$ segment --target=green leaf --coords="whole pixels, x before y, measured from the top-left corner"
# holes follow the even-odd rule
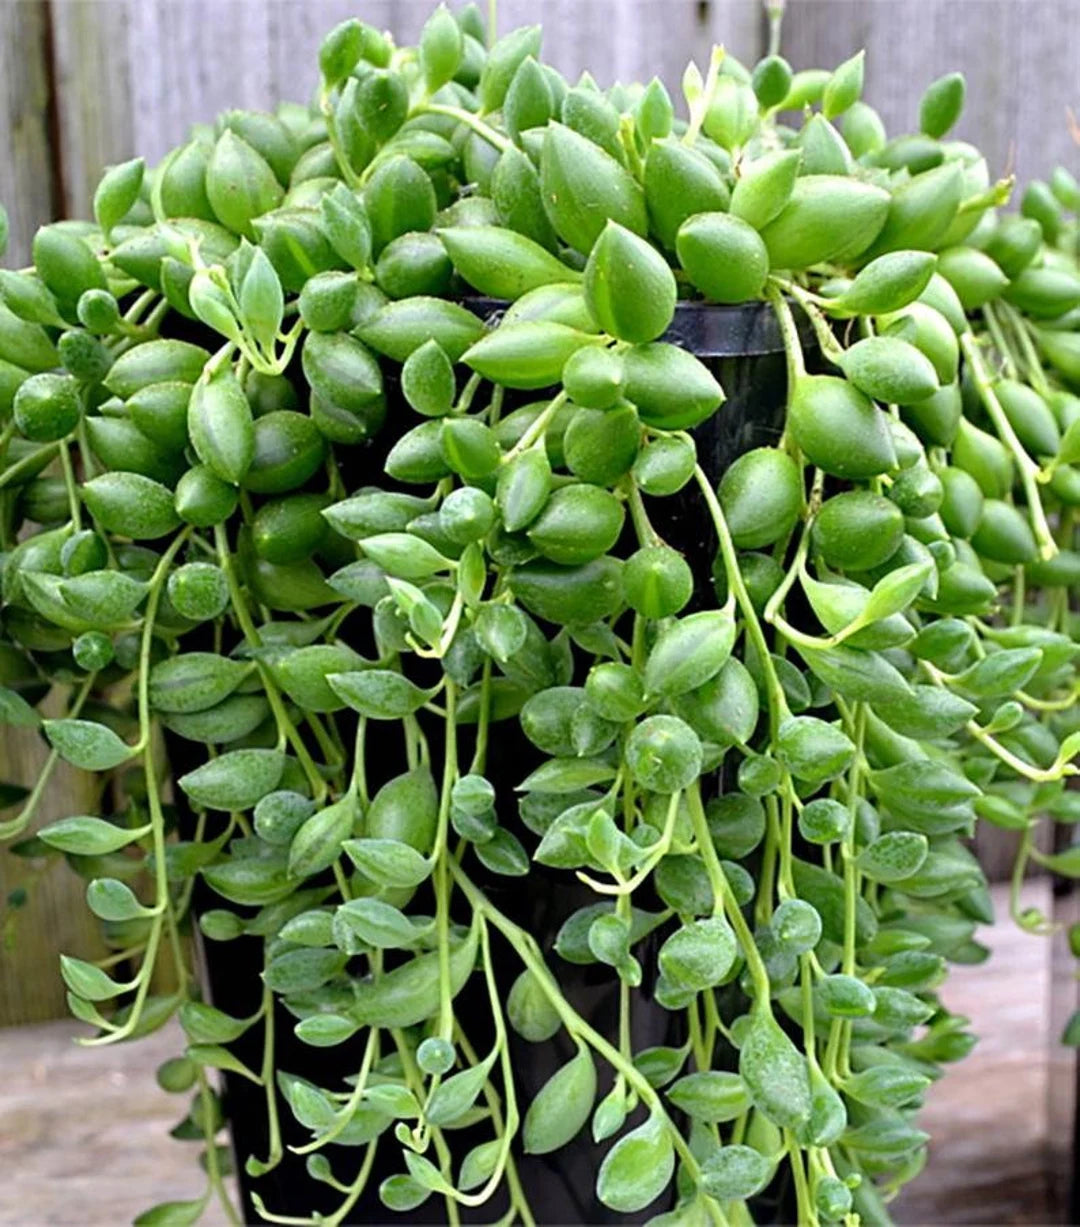
[[[355,865],[365,876],[378,885],[404,889],[414,888],[429,877],[434,866],[412,846],[400,841],[389,839],[349,839],[344,842],[343,848]]]
[[[658,955],[660,969],[665,978],[680,988],[696,992],[723,983],[732,967],[738,954],[737,943],[731,927],[723,916],[718,915],[705,919],[692,921],[675,931],[664,943]]]
[[[405,1162],[414,1183],[432,1192],[445,1194],[452,1191],[451,1186],[441,1174],[438,1168],[429,1160],[411,1150],[405,1149],[404,1154]]]
[[[660,636],[647,659],[644,676],[646,692],[653,696],[671,698],[700,687],[720,670],[730,655],[735,640],[736,628],[733,616],[723,611],[713,610],[688,615],[675,621]]]
[[[522,62],[529,56],[536,58],[540,51],[542,33],[539,25],[520,27],[499,38],[489,50],[480,76],[478,91],[482,112],[490,112],[498,109],[502,106],[511,83]]]
[[[608,763],[596,760],[567,758],[555,758],[544,763],[533,771],[517,788],[522,792],[537,792],[563,794],[569,793],[614,779],[616,772],[615,767]]]
[[[231,1043],[245,1033],[253,1024],[253,1019],[236,1019],[219,1009],[204,1002],[187,1001],[180,1008],[178,1017],[185,1034],[192,1043],[209,1045]]]
[[[162,660],[151,668],[149,678],[149,696],[152,707],[159,712],[172,713],[200,712],[214,707],[234,692],[251,671],[250,663],[233,660],[211,652],[188,652]]]
[[[910,687],[897,669],[881,653],[862,651],[842,646],[822,650],[799,646],[799,651],[812,672],[833,690],[850,699],[873,703],[900,698],[909,693]]]
[[[179,526],[180,522],[175,510],[173,492],[165,486],[140,474],[129,472],[107,472],[84,482],[81,488],[82,498],[99,527],[112,534],[137,540],[156,539],[169,533]]]
[[[134,1221],[134,1227],[190,1227],[197,1222],[202,1215],[206,1205],[206,1198],[188,1201],[173,1201],[160,1203],[139,1214]]]
[[[739,1074],[723,1071],[707,1070],[687,1075],[681,1078],[668,1089],[667,1096],[679,1109],[695,1119],[710,1123],[722,1123],[736,1119],[751,1107],[750,1095]]]
[[[411,1090],[401,1083],[386,1082],[376,1086],[369,1086],[364,1093],[364,1101],[381,1112],[398,1119],[418,1119],[421,1114],[420,1106]]]
[[[439,1128],[453,1125],[473,1107],[487,1080],[498,1052],[494,1050],[484,1061],[443,1081],[430,1098],[424,1114],[430,1124]]]
[[[366,537],[362,540],[362,547],[366,555],[391,575],[405,580],[421,580],[451,568],[452,563],[428,542],[414,535],[403,532],[385,532]]]
[[[923,740],[933,740],[946,737],[960,729],[978,713],[975,705],[946,689],[935,685],[914,685],[909,695],[873,705],[875,713],[891,728],[902,735]]]
[[[529,873],[530,867],[529,855],[516,836],[503,828],[497,828],[489,839],[474,844],[477,857],[490,872],[506,876],[524,877]]]
[[[328,981],[334,979],[343,971],[348,959],[347,955],[335,949],[294,948],[275,955],[268,963],[263,973],[263,979],[266,986],[281,995],[308,993],[320,988]]]
[[[584,285],[586,301],[590,312],[604,332],[622,341],[638,344],[656,340],[667,330],[673,317],[677,292],[674,276],[668,263],[651,243],[610,219],[592,249],[586,266]]]
[[[87,904],[92,912],[101,919],[114,922],[122,922],[142,918],[153,914],[152,910],[142,906],[131,889],[121,881],[111,878],[104,878],[91,881],[87,888]]]
[[[353,1021],[338,1014],[316,1014],[300,1020],[296,1025],[294,1031],[298,1038],[308,1045],[321,1048],[335,1046],[348,1040],[359,1028]]]
[[[239,302],[242,322],[268,353],[272,352],[274,343],[284,315],[284,295],[279,277],[265,252],[260,248],[255,248],[239,289]]]
[[[456,393],[456,384],[453,367],[448,356],[435,339],[430,339],[407,357],[402,369],[401,378],[402,392],[411,407],[426,417],[441,417],[451,411]]]
[[[390,1210],[403,1213],[415,1209],[424,1203],[430,1196],[431,1190],[403,1173],[386,1178],[379,1187],[380,1200]]]
[[[736,1144],[723,1146],[710,1153],[702,1165],[702,1187],[713,1197],[722,1202],[743,1200],[752,1197],[763,1189],[772,1176],[774,1166],[763,1154],[747,1145]]]
[[[288,870],[291,877],[309,877],[330,867],[337,861],[345,841],[352,833],[359,811],[358,801],[351,791],[337,802],[315,813],[304,822],[292,840],[289,851]]]
[[[354,981],[351,1014],[362,1025],[385,1027],[410,1027],[433,1016],[438,1009],[440,997],[439,952],[433,951],[418,956],[375,979]],[[450,997],[456,996],[472,972],[476,959],[479,937],[478,928],[474,926],[462,941],[450,947]]]
[[[974,802],[981,794],[979,787],[945,762],[933,760],[916,760],[902,763],[870,773],[870,783],[879,799],[896,817],[906,819],[913,824],[942,818],[945,814],[966,816],[972,813]]]
[[[1045,854],[1035,853],[1036,857],[1041,864],[1052,872],[1068,878],[1080,878],[1080,845],[1075,845],[1062,852],[1054,854]]]
[[[327,681],[335,693],[350,707],[362,715],[375,720],[398,720],[417,711],[435,695],[437,687],[426,691],[394,670],[373,669],[327,675]]]
[[[607,1153],[598,1172],[596,1188],[598,1198],[607,1207],[620,1213],[636,1213],[655,1201],[668,1186],[674,1171],[674,1151],[666,1123],[660,1116],[653,1114],[641,1125],[620,1139]]]
[[[900,567],[888,573],[876,583],[859,619],[864,623],[883,619],[906,609],[918,595],[933,569],[933,563],[923,562]]]
[[[186,1050],[186,1055],[196,1064],[240,1075],[258,1085],[262,1084],[261,1079],[233,1054],[223,1047],[215,1045],[191,1045]]]
[[[920,833],[905,831],[894,831],[882,835],[862,851],[856,859],[857,868],[871,880],[888,883],[908,878],[919,870],[926,858],[929,848],[927,837]]]
[[[117,851],[150,832],[152,826],[148,825],[138,828],[125,828],[95,817],[77,816],[60,820],[38,831],[38,838],[50,846],[67,853],[86,856],[100,856]]]
[[[221,480],[236,485],[246,474],[255,454],[255,430],[251,406],[231,366],[227,366],[209,378],[203,376],[194,386],[188,408],[188,430],[192,445],[199,459]]]
[[[570,246],[583,253],[590,252],[609,218],[641,237],[648,233],[648,218],[642,188],[624,166],[593,142],[562,124],[552,123],[547,128],[540,161],[541,185],[544,207],[559,236]]]
[[[94,215],[106,236],[112,229],[128,212],[136,202],[144,176],[145,164],[143,158],[136,158],[111,167],[105,172],[94,193],[93,204]]]
[[[581,274],[559,260],[538,243],[514,230],[491,226],[465,226],[442,229],[439,233],[457,272],[467,282],[483,295],[513,301],[530,291],[549,284],[563,284],[580,281]]]
[[[341,939],[353,936],[363,944],[380,949],[405,949],[413,946],[432,930],[434,922],[430,919],[426,923],[419,918],[411,918],[386,901],[372,897],[360,897],[339,905],[334,918],[335,937],[343,949],[348,948]]]
[[[38,727],[42,722],[41,717],[37,711],[17,692],[6,687],[0,687],[0,724],[10,725],[14,727]]]
[[[65,603],[78,618],[87,625],[95,628],[108,629],[121,626],[130,620],[149,590],[149,585],[119,571],[100,570],[87,572],[62,581],[57,589]]]
[[[77,767],[90,771],[107,771],[132,757],[133,751],[112,729],[92,721],[77,719],[58,719],[43,721],[43,729],[50,743],[63,759]]]
[[[1010,696],[1028,682],[1038,669],[1042,659],[1042,650],[1037,647],[1025,647],[999,650],[991,653],[968,668],[955,679],[955,686],[980,699]]]
[[[307,711],[330,712],[339,710],[345,706],[344,702],[333,690],[327,681],[328,675],[359,669],[364,663],[363,658],[345,643],[315,643],[308,646],[284,648],[267,654],[266,662],[275,680],[292,700]],[[355,566],[373,565],[358,562]],[[380,581],[384,590],[386,581]]]
[[[196,805],[231,812],[245,811],[253,807],[259,800],[277,787],[285,764],[285,757],[280,751],[261,749],[240,749],[223,754],[181,777],[178,781],[179,786]]]
[[[589,1049],[582,1044],[573,1058],[554,1073],[538,1091],[527,1111],[523,1127],[522,1139],[525,1152],[531,1154],[545,1154],[558,1149],[570,1142],[585,1125],[592,1111],[597,1087],[595,1063]]]
[[[563,1024],[561,1019],[539,979],[527,969],[521,972],[511,987],[506,1006],[507,1019],[514,1030],[525,1039],[535,1043],[543,1042],[553,1037]]]
[[[462,356],[462,361],[485,378],[511,388],[528,390],[545,388],[558,383],[569,356],[586,346],[601,345],[604,338],[552,320],[538,319],[518,321],[508,320],[475,342]]]
[[[283,900],[296,889],[296,882],[287,876],[284,857],[276,858],[237,857],[202,869],[203,877],[216,892],[231,902],[256,906],[263,906]]]
[[[113,980],[107,973],[93,964],[70,956],[61,955],[60,959],[62,975],[65,983],[74,995],[88,1001],[99,1001],[112,1000],[127,988]]]
[[[461,27],[442,3],[428,19],[420,33],[419,42],[420,59],[428,92],[433,93],[453,78],[458,69],[462,57],[464,41]]]
[[[654,1046],[640,1051],[633,1056],[634,1067],[645,1077],[651,1087],[659,1089],[665,1086],[676,1077],[686,1062],[690,1049],[688,1045],[679,1048],[664,1046]]]
[[[497,1138],[481,1143],[469,1151],[462,1161],[457,1186],[461,1191],[465,1192],[479,1188],[487,1182],[495,1170],[502,1145],[501,1139]]]
[[[739,1073],[750,1093],[754,1106],[771,1121],[782,1128],[799,1129],[809,1121],[812,1107],[811,1091],[806,1060],[770,1014],[760,1008],[752,1016],[739,1053]]]

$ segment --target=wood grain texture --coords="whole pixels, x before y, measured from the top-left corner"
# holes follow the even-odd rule
[[[168,1095],[155,1084],[154,1071],[161,1062],[182,1052],[185,1040],[175,1022],[135,1044],[89,1049],[74,1042],[87,1029],[76,1022],[63,1021],[0,1031],[0,1162],[6,1175],[0,1197],[0,1227],[118,1227],[160,1201],[193,1199],[201,1196],[206,1180],[197,1165],[198,1145],[174,1141],[167,1131],[185,1115],[189,1095]],[[215,1204],[200,1221],[201,1227],[222,1227],[228,1220]]]
[[[5,262],[14,266],[28,261],[32,232],[42,221],[51,219],[54,211],[53,180],[48,127],[49,90],[46,69],[46,7],[37,0],[8,0],[0,5],[0,201],[8,211],[11,230],[9,251]]]
[[[917,1123],[931,1135],[927,1166],[889,1208],[899,1226],[1025,1224],[1041,1227],[1065,1221],[1052,1189],[1060,1185],[1071,1156],[1071,1137],[1058,1137],[1053,1151],[1047,1099],[1054,1078],[1075,1082],[1075,1052],[1058,1047],[1056,1034],[1048,1025],[1051,995],[1051,942],[1021,931],[1008,916],[1007,887],[993,888],[996,924],[980,929],[977,936],[992,952],[983,965],[953,967],[941,995],[951,1011],[968,1016],[979,1043],[965,1060],[948,1068],[944,1077],[932,1087]],[[1026,884],[1021,903],[1051,912],[1049,885],[1044,880]]]
[[[56,75],[58,88],[60,154],[64,170],[64,210],[72,216],[85,215],[103,166],[141,153],[151,164],[184,138],[193,122],[208,122],[227,107],[267,109],[283,98],[305,100],[317,86],[317,51],[324,34],[338,22],[357,14],[374,26],[391,31],[399,44],[413,41],[433,7],[432,0],[273,0],[229,0],[99,0],[95,3],[62,3],[54,6]],[[704,64],[714,41],[720,41],[750,63],[761,51],[762,26],[759,0],[520,0],[504,0],[499,6],[500,32],[541,20],[545,28],[544,56],[573,80],[586,66],[601,83],[660,76],[674,93],[689,58]]]
[[[975,142],[986,154],[992,175],[1015,171],[1021,184],[1033,177],[1046,176],[1057,162],[1075,165],[1080,155],[1067,130],[1066,108],[1080,109],[1080,82],[1075,67],[1080,50],[1080,25],[1074,0],[789,0],[783,35],[784,51],[797,66],[820,65],[831,67],[864,47],[867,51],[865,99],[879,109],[890,133],[910,131],[917,125],[918,99],[928,83],[945,72],[960,70],[966,74],[968,88],[966,109],[954,135]]]
[[[85,905],[86,880],[74,874],[61,857],[32,861],[11,854],[0,848],[0,1026],[66,1016],[66,989],[60,977],[58,961],[60,952],[90,960],[106,954],[99,923]],[[100,813],[97,790],[91,777],[61,762],[47,784],[32,830],[63,817],[81,813]],[[7,727],[0,739],[0,778],[29,787],[34,784],[47,757],[48,747],[35,730]],[[26,903],[17,909],[9,906],[11,891],[25,890]],[[49,701],[49,715],[61,714],[54,694]],[[5,819],[18,811],[5,811]]]

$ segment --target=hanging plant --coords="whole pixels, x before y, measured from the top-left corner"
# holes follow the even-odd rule
[[[227,113],[148,171],[139,159],[108,170],[94,196],[95,222],[45,225],[34,239],[32,268],[0,273],[4,721],[41,730],[50,758],[0,832],[22,856],[65,854],[113,951],[99,963],[62,959],[71,1008],[100,1046],[138,1037],[178,1016],[187,1046],[158,1071],[162,1087],[194,1098],[175,1134],[202,1142],[206,1192],[148,1210],[141,1224],[192,1222],[226,1186],[225,1117],[254,1084],[266,1148],[239,1154],[252,1206],[267,1221],[326,1223],[418,1210],[454,1223],[477,1207],[528,1225],[549,1163],[591,1135],[589,1178],[600,1208],[665,1224],[888,1222],[885,1202],[925,1161],[917,1111],[926,1088],[975,1041],[947,1004],[946,966],[985,957],[974,934],[992,916],[985,880],[965,841],[979,817],[1021,832],[1026,859],[1035,813],[1071,818],[1077,657],[1069,611],[1077,444],[1073,323],[1080,285],[1071,253],[1054,252],[1059,204],[1040,187],[1013,218],[977,149],[946,138],[963,105],[963,78],[943,77],[923,97],[919,133],[890,139],[862,96],[863,60],[797,74],[775,53],[749,71],[721,51],[684,75],[685,120],[662,86],[571,85],[541,60],[538,27],[491,39],[474,8],[435,11],[412,49],[353,19],[326,36],[317,104]],[[683,319],[726,311],[733,320],[776,320],[787,372],[778,436],[719,469],[704,443],[726,418],[714,367],[678,342]],[[236,941],[257,1002],[241,1017],[205,1000],[189,939],[197,924],[209,963]],[[47,779],[61,759],[101,778],[102,814],[59,818],[39,812]],[[527,919],[538,900],[557,919],[549,939]],[[690,522],[716,565],[691,566]],[[61,695],[63,715],[39,714],[45,694]],[[639,1043],[643,1016],[664,1042]],[[273,1202],[286,1185],[302,1215]]]

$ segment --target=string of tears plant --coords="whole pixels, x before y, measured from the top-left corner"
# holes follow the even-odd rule
[[[591,1183],[576,1204],[678,1225],[888,1223],[887,1201],[922,1168],[928,1136],[916,1123],[925,1089],[976,1041],[948,1004],[947,965],[981,960],[991,897],[967,842],[978,818],[1021,831],[1021,855],[1069,872],[1074,858],[1034,852],[1036,815],[1076,816],[1066,779],[1076,773],[1075,480],[1080,279],[1049,189],[1028,191],[1020,218],[999,212],[1010,194],[972,145],[947,138],[963,107],[963,77],[942,77],[922,97],[918,133],[890,138],[862,96],[863,59],[795,74],[776,49],[750,70],[719,49],[683,76],[684,118],[662,85],[571,84],[542,60],[536,26],[497,37],[472,6],[434,12],[413,48],[352,19],[325,37],[313,104],[226,113],[150,169],[139,158],[106,171],[89,222],[54,222],[36,232],[30,267],[0,271],[0,720],[42,734],[50,755],[31,791],[6,785],[0,834],[29,861],[63,857],[82,876],[111,953],[102,961],[61,960],[71,1008],[100,1045],[135,1039],[178,1017],[186,1046],[157,1072],[161,1087],[193,1098],[174,1135],[201,1143],[206,1184],[199,1197],[152,1207],[140,1224],[190,1223],[216,1198],[235,1223],[222,1130],[240,1102],[259,1104],[264,1150],[242,1152],[244,1198],[269,1223],[338,1224],[418,1211],[453,1224],[483,1205],[497,1222],[539,1223],[563,1156],[587,1154]],[[713,363],[678,341],[693,313],[765,320],[785,354],[776,436],[717,469],[713,444],[730,411]],[[61,759],[99,777],[101,814],[43,814],[46,782]],[[233,942],[250,1013],[210,1002],[193,946],[211,962]],[[691,562],[690,520],[716,559],[709,575]],[[532,924],[537,900],[556,921],[551,935]]]

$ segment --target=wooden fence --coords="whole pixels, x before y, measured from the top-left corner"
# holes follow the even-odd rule
[[[104,166],[140,153],[152,162],[185,137],[188,126],[230,106],[264,108],[281,98],[304,99],[315,86],[317,48],[325,30],[354,13],[406,41],[415,35],[435,0],[0,0],[0,198],[11,216],[11,264],[25,261],[34,228],[53,217],[87,215],[94,184]],[[1067,108],[1080,109],[1080,2],[1076,0],[788,0],[783,50],[796,67],[832,66],[864,46],[868,52],[866,99],[878,107],[891,131],[904,131],[913,124],[919,95],[930,79],[958,67],[968,75],[968,106],[957,133],[982,147],[995,174],[1014,169],[1021,180],[1048,173],[1055,164],[1080,162],[1067,122]],[[715,41],[750,64],[765,50],[765,22],[759,0],[498,0],[500,30],[541,20],[545,28],[545,57],[571,77],[587,67],[600,82],[661,77],[674,94],[688,59],[704,64]],[[34,884],[17,926],[17,957],[4,947],[5,931],[0,923],[0,1023],[53,1016],[64,1009],[55,967],[56,948],[86,956],[95,946],[76,879],[60,870]],[[0,776],[31,781],[41,759],[33,737],[11,738],[7,729],[0,750]],[[44,817],[79,812],[82,784],[70,775],[52,790]],[[1011,854],[1011,837],[988,840],[983,861],[993,873]],[[26,876],[0,858],[0,903]]]

